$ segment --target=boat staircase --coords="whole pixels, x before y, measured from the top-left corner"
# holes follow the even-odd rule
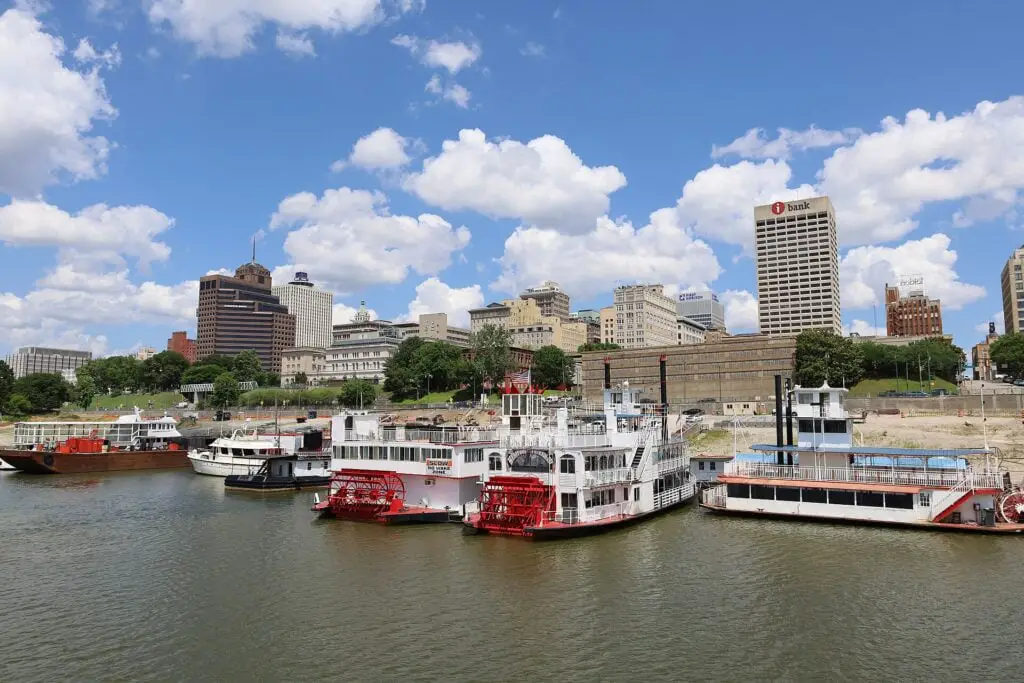
[[[940,492],[935,492],[931,503],[929,519],[933,522],[943,522],[961,505],[969,499],[976,492],[973,483],[973,479],[970,474],[965,472],[958,482],[950,489]]]

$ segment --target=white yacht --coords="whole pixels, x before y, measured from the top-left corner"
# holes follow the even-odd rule
[[[312,433],[282,434],[258,434],[255,429],[248,431],[243,429],[234,431],[230,437],[221,437],[215,440],[206,449],[195,449],[189,452],[188,457],[196,473],[213,476],[226,477],[234,475],[255,475],[263,466],[268,457],[295,455],[308,450],[304,448],[304,436]],[[305,475],[308,467],[309,476],[327,476],[330,458],[329,454],[318,458],[308,453],[304,453],[302,473],[296,473]],[[321,449],[321,443],[311,445],[318,453]]]

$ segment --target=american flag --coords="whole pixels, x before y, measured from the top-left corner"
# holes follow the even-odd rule
[[[506,373],[506,381],[510,382],[516,385],[529,385],[531,380],[531,369],[527,367],[527,369],[517,372]]]

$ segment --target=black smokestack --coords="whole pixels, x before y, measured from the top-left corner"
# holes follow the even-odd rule
[[[663,440],[667,441],[668,437],[667,415],[668,411],[667,376],[667,359],[666,355],[661,355],[659,362],[660,384],[660,394],[662,418],[662,433]]]
[[[787,445],[794,446],[793,427],[792,398],[792,383],[790,378],[785,379],[786,399],[786,431]],[[787,454],[787,465],[792,467],[793,461],[793,456],[791,452]]]
[[[610,357],[604,357],[604,389],[611,389],[610,359]]]
[[[777,453],[777,465],[784,465],[783,452],[780,447],[784,446],[783,419],[783,384],[781,375],[775,375],[774,379],[776,414],[776,427],[777,445],[780,449]]]

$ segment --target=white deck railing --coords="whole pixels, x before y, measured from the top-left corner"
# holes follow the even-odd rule
[[[634,504],[630,502],[622,502],[587,508],[564,508],[560,511],[546,511],[542,516],[541,525],[554,522],[561,524],[581,524],[592,523],[618,516],[630,515],[635,513]]]
[[[917,486],[941,488],[951,488],[957,485],[963,477],[970,477],[974,488],[1002,488],[1002,475],[998,473],[979,473],[961,470],[937,470],[931,471],[890,468],[838,468],[783,466],[766,463],[734,462],[726,465],[725,474],[729,475],[771,479],[782,479]]]
[[[690,498],[694,495],[695,484],[692,481],[681,486],[655,494],[654,501],[654,509],[658,510],[670,505],[677,503]]]
[[[635,473],[631,468],[615,468],[613,469],[585,471],[585,480],[586,486],[590,487],[616,483],[633,481]]]
[[[499,439],[498,432],[494,430],[478,429],[436,431],[412,429],[389,429],[388,428],[364,431],[346,430],[344,434],[344,441],[386,441],[390,443],[397,442],[415,442],[439,444],[465,444],[495,442]]]
[[[574,433],[562,434],[546,432],[544,433],[509,433],[503,434],[500,440],[502,446],[508,448],[581,448],[610,447],[612,443],[610,436],[604,433]]]
[[[702,490],[702,504],[723,508],[726,507],[727,489],[726,485],[718,485]]]
[[[656,462],[656,471],[658,475],[675,470],[684,469],[688,466],[689,458],[684,456],[678,456],[680,457],[670,458]]]

